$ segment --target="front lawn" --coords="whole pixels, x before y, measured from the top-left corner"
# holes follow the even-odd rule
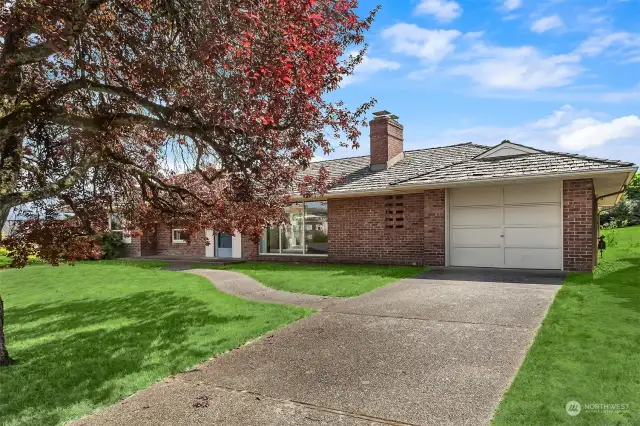
[[[192,268],[210,268],[236,271],[247,275],[255,279],[264,285],[275,289],[299,293],[327,296],[340,296],[345,297],[356,296],[405,278],[410,277],[425,271],[422,267],[402,266],[350,265],[316,265],[265,263],[254,262],[228,265],[219,267],[203,265],[191,265]]]
[[[19,270],[0,271],[0,293],[5,302],[8,348],[11,355],[19,361],[17,365],[0,368],[0,425],[55,425],[80,417],[106,405],[111,404],[165,377],[187,369],[210,357],[238,346],[260,335],[310,314],[311,310],[287,306],[246,301],[217,291],[207,279],[186,273],[95,262],[73,266],[34,266]]]
[[[160,261],[143,260],[127,259],[109,259],[107,260],[93,260],[78,262],[79,264],[98,265],[126,266],[136,267],[146,269],[159,269],[167,267],[170,265],[168,262]]]
[[[609,237],[609,246],[595,274],[570,274],[558,294],[513,384],[501,403],[494,419],[494,425],[535,425],[568,424],[591,425],[600,424],[623,425],[640,424],[640,226],[603,232]],[[565,408],[569,401],[578,401],[582,409],[576,416],[569,416]],[[622,404],[618,406],[597,406],[591,404]]]

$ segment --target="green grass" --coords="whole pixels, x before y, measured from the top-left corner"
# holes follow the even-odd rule
[[[413,276],[426,270],[420,267],[403,266],[347,265],[314,265],[267,263],[242,263],[223,266],[197,265],[191,265],[192,268],[206,268],[230,270],[243,273],[255,279],[266,286],[276,289],[298,293],[327,296],[338,296],[345,297],[356,296],[405,278]]]
[[[494,425],[550,425],[554,424],[587,425],[640,425],[640,227],[603,231],[610,241],[595,274],[570,274],[551,307],[526,358],[511,387],[503,399],[494,419]],[[598,411],[587,408],[584,404],[629,404],[628,409]],[[575,418],[568,415],[564,406],[572,399],[582,404],[582,410]]]
[[[63,423],[115,402],[165,377],[187,369],[210,357],[238,346],[260,335],[310,314],[311,310],[281,305],[252,302],[224,294],[216,290],[207,279],[190,274],[92,262],[70,266],[34,266],[19,270],[12,269],[0,271],[0,293],[5,302],[6,314],[6,334],[10,354],[20,362],[16,365],[0,368],[0,425],[51,425]]]
[[[157,261],[139,260],[112,259],[111,259],[107,260],[87,261],[78,262],[79,264],[108,265],[125,266],[129,266],[141,268],[146,269],[160,269],[169,266],[168,262]]]

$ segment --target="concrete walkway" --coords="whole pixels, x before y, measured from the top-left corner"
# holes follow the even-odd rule
[[[481,271],[455,272],[436,271],[410,279],[406,279],[356,298],[331,303],[319,312],[280,330],[202,364],[192,371],[167,379],[93,416],[77,421],[75,425],[281,425],[486,425],[523,360],[543,317],[560,286],[562,278]]]
[[[204,269],[193,269],[184,271],[199,275],[209,279],[216,288],[226,293],[247,299],[262,302],[288,304],[317,309],[326,307],[335,301],[344,300],[345,298],[301,294],[272,289],[261,284],[257,281],[241,273],[226,270]]]

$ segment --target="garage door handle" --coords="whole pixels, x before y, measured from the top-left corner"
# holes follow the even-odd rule
[[[504,235],[501,235],[502,238],[504,238]]]

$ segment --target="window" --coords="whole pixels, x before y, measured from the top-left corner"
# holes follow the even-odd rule
[[[308,226],[305,235],[305,254],[328,254],[328,213],[326,200],[319,202],[309,202],[305,203],[305,214],[304,223]]]
[[[117,235],[122,239],[124,235],[123,232],[123,224],[122,217],[117,213],[111,213],[109,216],[109,228],[111,233]]]
[[[304,254],[303,242],[304,240],[304,203],[294,203],[285,207],[285,210],[288,215],[289,223],[282,225],[280,232],[281,240],[281,253],[286,254]]]
[[[320,255],[326,255],[328,251],[328,213],[326,201],[315,201],[317,202],[294,203],[286,206],[285,210],[288,215],[288,223],[278,227],[270,227],[265,230],[260,245],[260,254]]]
[[[173,229],[172,232],[172,242],[175,243],[186,243],[188,238],[188,234],[185,229]]]
[[[271,227],[273,228],[268,228],[264,231],[260,246],[260,252],[265,254],[272,253],[280,253],[280,246],[279,227]]]

